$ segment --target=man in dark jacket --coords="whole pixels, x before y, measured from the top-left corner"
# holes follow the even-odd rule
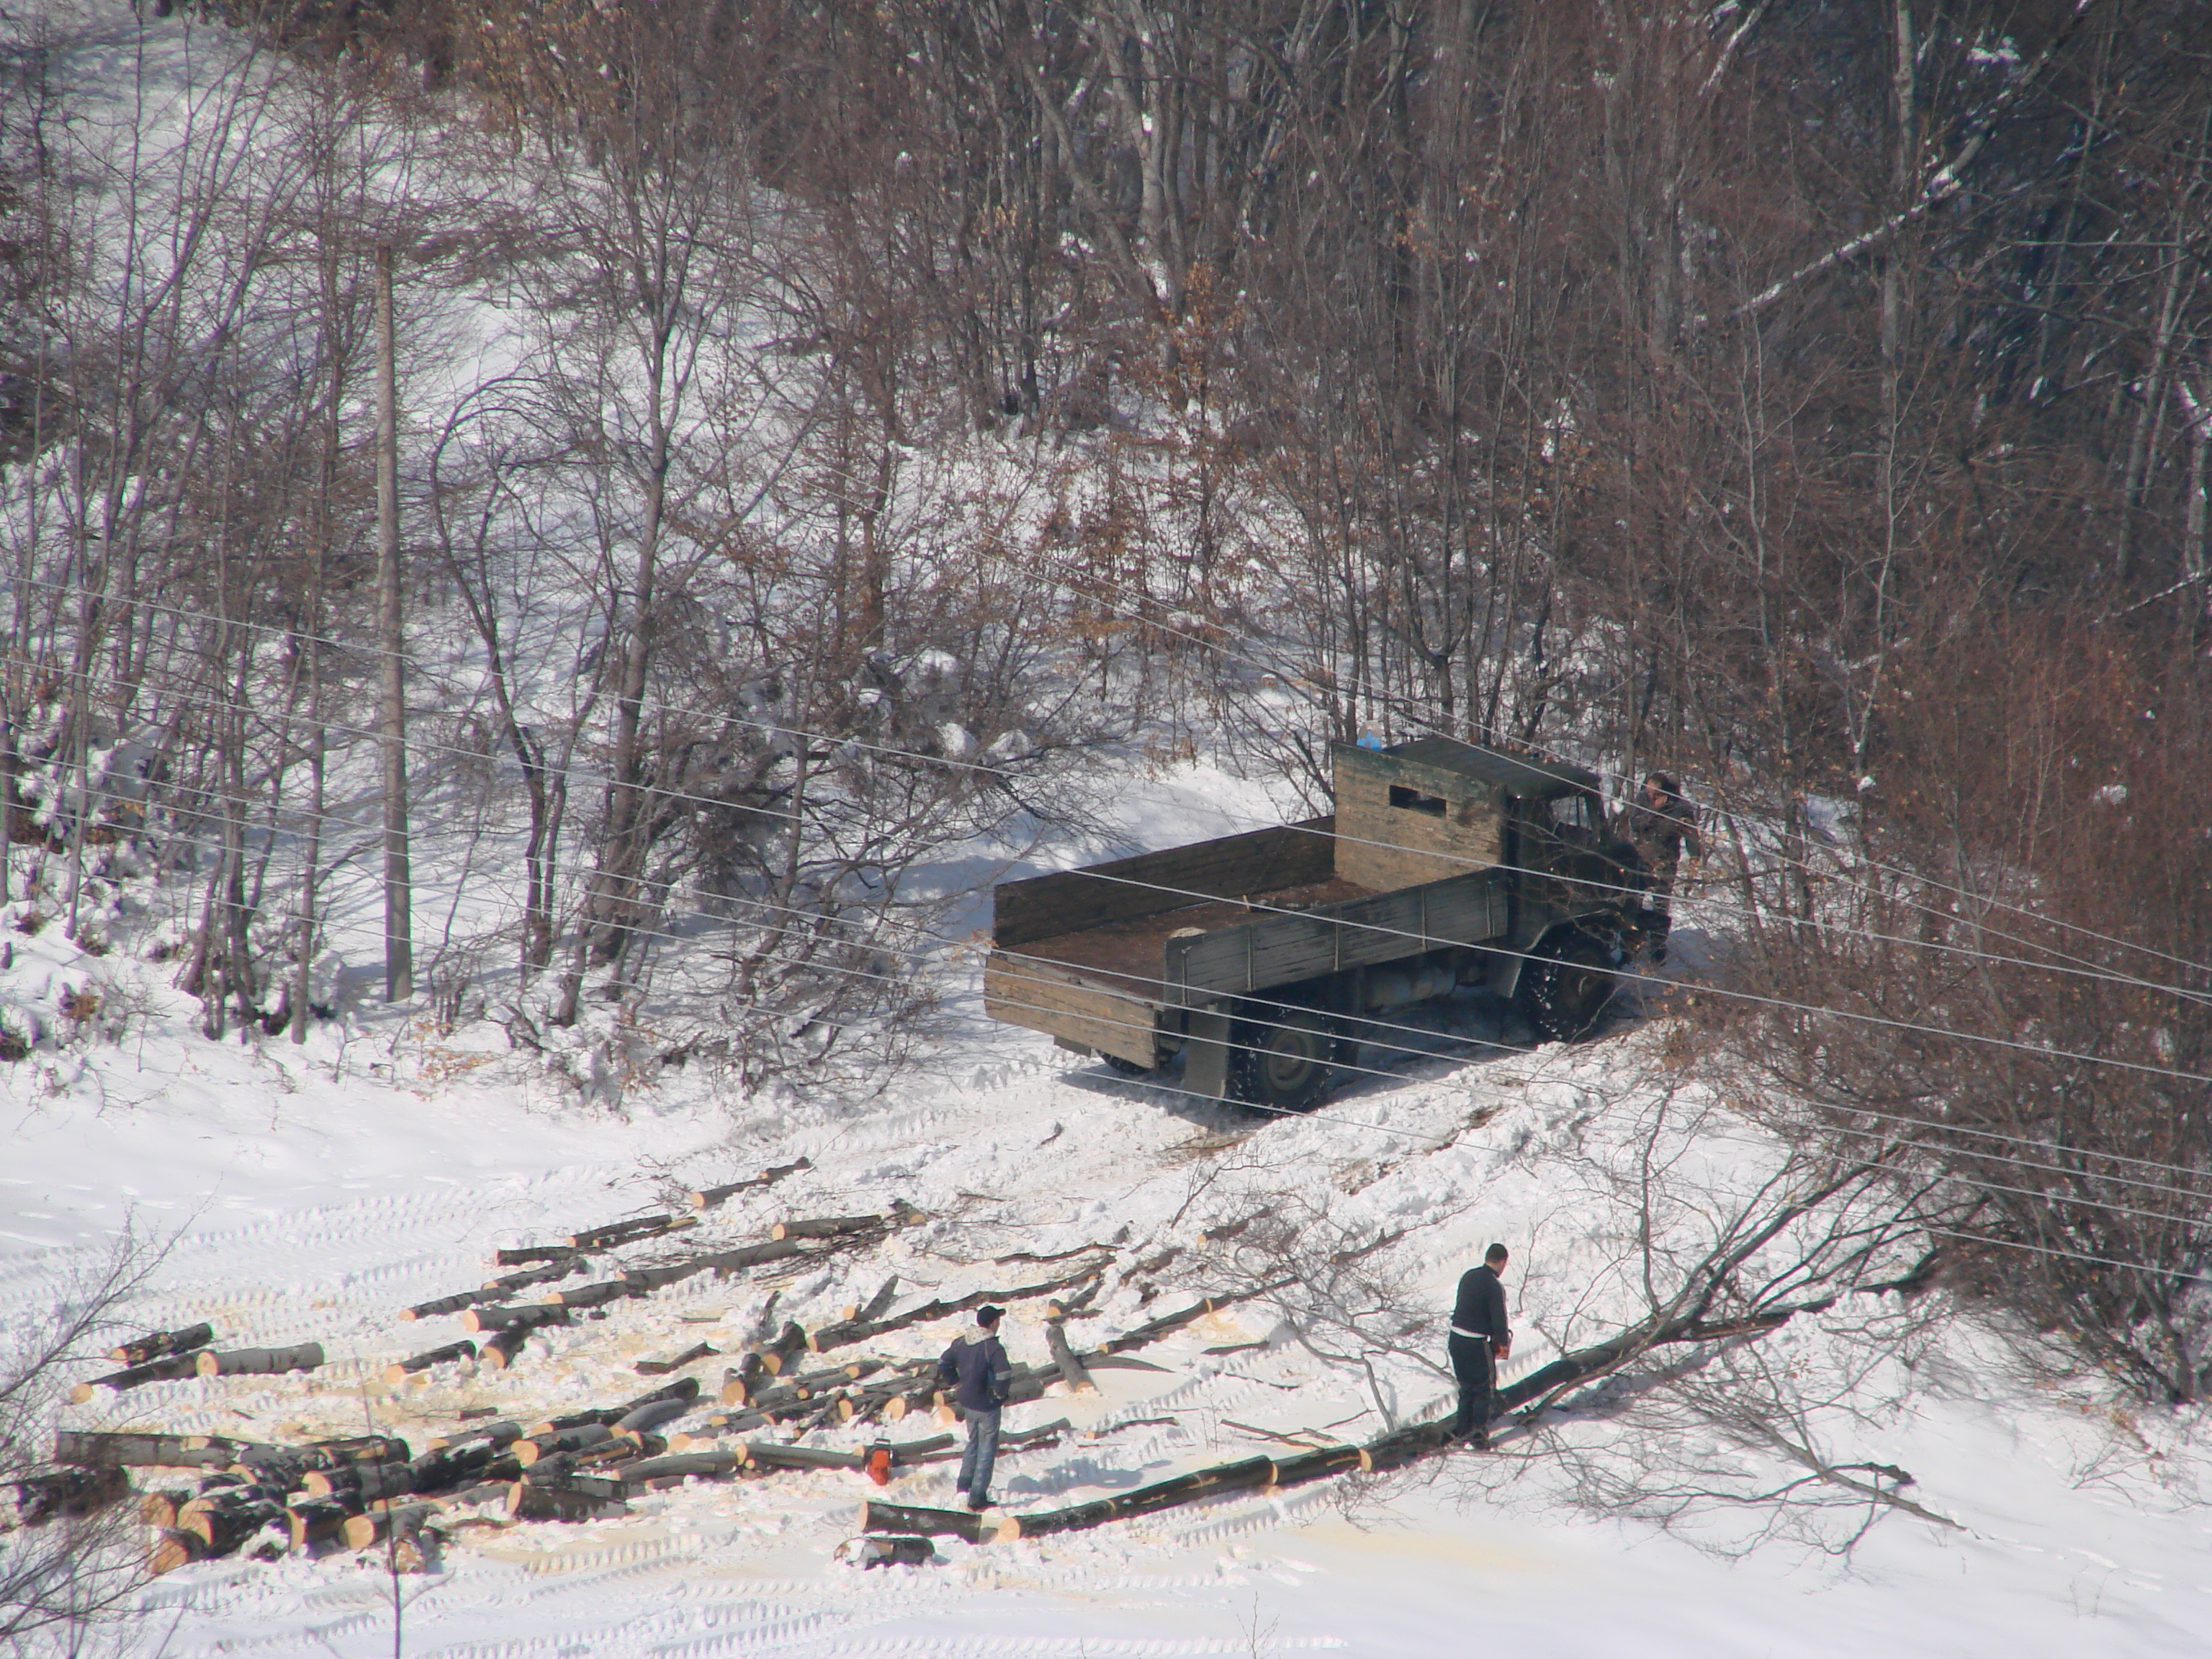
[[[952,1389],[954,1401],[964,1414],[969,1434],[956,1487],[968,1494],[968,1508],[978,1513],[989,1507],[988,1490],[998,1443],[1001,1411],[1012,1384],[1012,1367],[996,1331],[1004,1310],[988,1304],[977,1310],[978,1336],[957,1339],[940,1358],[937,1372],[941,1384]]]
[[[1671,921],[1671,897],[1681,858],[1686,851],[1692,861],[1702,860],[1704,851],[1694,811],[1670,775],[1656,772],[1646,777],[1638,797],[1627,811],[1625,831],[1648,875],[1644,929],[1650,939],[1653,962],[1664,963]]]
[[[1504,1245],[1494,1242],[1487,1248],[1484,1264],[1464,1273],[1460,1281],[1448,1342],[1449,1357],[1459,1387],[1458,1407],[1453,1431],[1455,1438],[1465,1439],[1480,1449],[1487,1449],[1486,1425],[1495,1411],[1496,1365],[1509,1356],[1512,1342],[1499,1274],[1510,1258]]]

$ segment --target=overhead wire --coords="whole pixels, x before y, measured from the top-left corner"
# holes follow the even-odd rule
[[[1772,1007],[2032,1054],[2049,1059],[2072,1060],[2186,1081],[2212,1084],[2212,1077],[2153,1065],[1826,1006],[1802,1003],[1734,988],[1709,986],[1698,988],[1707,994]],[[641,789],[657,799],[692,802],[794,823],[812,822],[799,814],[680,791],[641,785]],[[1073,873],[1194,900],[1220,902],[1222,896],[1106,873],[1091,866]],[[1334,925],[1357,931],[1419,940],[1427,947],[1471,944],[1345,918],[1328,918]],[[318,717],[310,722],[329,731],[337,731],[381,741],[381,732]],[[1547,961],[1540,952],[1485,943],[1480,948],[1525,961]],[[481,761],[481,751],[425,742],[412,745],[422,751],[450,753]],[[1247,900],[1246,908],[1268,914],[1302,915],[1307,913]],[[594,775],[573,768],[540,768],[543,774],[571,777]],[[781,729],[795,735],[807,735],[833,746],[842,741],[833,734],[804,734],[787,726]],[[911,751],[891,751],[927,764],[939,759]]]
[[[1687,901],[1729,915],[1778,926],[1827,929],[1878,942],[2099,981],[2128,986],[2212,1005],[2212,993],[2146,979],[2021,936],[1975,923],[1976,931],[2048,953],[2060,960],[2034,960],[1952,942],[1882,933],[1858,924],[1838,924],[1775,914],[1750,904],[1720,899],[1707,892]],[[860,738],[812,732],[778,722],[723,710],[712,716],[715,721],[827,744],[842,750],[883,755],[987,775],[1004,784],[1010,769],[1006,763],[986,763],[875,744]],[[392,653],[381,647],[351,646],[325,635],[310,635],[269,623],[230,622],[214,615],[140,599],[114,602],[184,618],[242,628],[281,637],[309,639],[374,659],[393,654],[426,677],[437,672],[406,652]],[[1277,825],[1255,820],[1252,829],[1277,828],[1366,846],[1395,847],[1389,843],[1297,823]],[[2000,908],[2053,927],[2058,927],[2133,949],[2151,950],[2017,907],[1987,900]],[[1232,652],[1221,644],[1146,621],[1146,626],[1157,626],[1228,658],[1267,672],[1264,665]],[[1837,873],[1774,849],[1772,854],[1785,864],[1829,880],[1838,879]],[[727,802],[653,786],[647,792],[663,799],[728,805]],[[1948,922],[1960,920],[1954,914],[1906,898],[1906,907]],[[1430,855],[1440,861],[1462,863],[1471,869],[1491,867],[1467,855],[1439,851]],[[324,726],[381,741],[381,733],[371,728],[348,727],[322,720]],[[693,712],[679,705],[649,701],[640,705],[644,713]],[[36,586],[88,595],[92,591],[33,579],[17,578]],[[2212,973],[2212,968],[2162,952],[2150,953],[2196,971]],[[1874,867],[1942,887],[1917,872],[1904,871],[1869,859]],[[1428,734],[1468,748],[1480,748],[1469,740],[1429,727]],[[1878,898],[1886,896],[1860,884],[1845,880],[1845,889]],[[1585,767],[1597,776],[1626,783],[1626,775]],[[231,708],[229,701],[203,697],[199,706]],[[1984,897],[1952,888],[1943,889],[1981,902]],[[437,752],[437,746],[410,740],[410,747]],[[1638,895],[1640,889],[1617,886],[1608,890]],[[173,694],[172,702],[191,702],[196,700]],[[572,775],[569,769],[538,769]],[[64,678],[76,678],[76,671],[59,670]]]

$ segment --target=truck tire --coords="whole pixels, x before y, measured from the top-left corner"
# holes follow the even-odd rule
[[[1288,1009],[1272,1019],[1241,1025],[1231,1066],[1230,1093],[1232,1099],[1277,1112],[1299,1112],[1310,1108],[1337,1081],[1341,1042],[1334,1021],[1310,1010]]]
[[[1118,1055],[1102,1052],[1099,1057],[1110,1070],[1121,1076],[1131,1078],[1143,1078],[1153,1075],[1157,1068],[1153,1066],[1143,1066]]]
[[[1616,941],[1577,927],[1540,942],[1522,970],[1516,1001],[1542,1037],[1559,1042],[1578,1042],[1593,1033],[1620,988],[1620,953]]]

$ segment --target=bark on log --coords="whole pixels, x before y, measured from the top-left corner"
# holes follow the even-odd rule
[[[471,1309],[462,1316],[463,1328],[473,1332],[506,1332],[542,1325],[571,1323],[568,1306],[550,1302],[533,1304],[499,1305],[481,1305]]]
[[[488,1280],[483,1287],[485,1291],[503,1294],[543,1284],[556,1282],[587,1270],[589,1262],[580,1255],[568,1255],[555,1261]]]
[[[130,1491],[128,1478],[119,1468],[69,1467],[24,1474],[0,1483],[0,1532],[41,1525],[52,1519],[87,1516],[124,1497]]]
[[[662,1482],[678,1482],[686,1478],[715,1478],[733,1474],[746,1464],[743,1454],[725,1449],[714,1449],[647,1458],[623,1466],[621,1476],[632,1490]]]
[[[515,1443],[513,1453],[526,1468],[549,1454],[581,1449],[599,1444],[612,1437],[612,1431],[605,1424],[592,1422],[561,1431],[550,1435],[522,1439]]]
[[[687,1194],[687,1201],[695,1208],[703,1209],[716,1206],[739,1192],[770,1186],[793,1174],[812,1167],[811,1160],[802,1158],[792,1164],[773,1167],[751,1178],[695,1191]]]
[[[669,1399],[641,1405],[626,1413],[612,1425],[617,1433],[641,1434],[687,1414],[691,1408],[691,1401],[681,1399]]]
[[[74,1385],[70,1392],[71,1402],[82,1404],[93,1399],[101,1389],[125,1390],[153,1382],[176,1380],[198,1375],[198,1351],[188,1351],[181,1353],[163,1356]]]
[[[137,1367],[161,1358],[184,1354],[212,1343],[212,1326],[204,1322],[175,1330],[154,1332],[127,1341],[110,1351],[108,1358],[124,1367]]]
[[[659,1214],[611,1224],[569,1236],[569,1247],[580,1250],[603,1249],[696,1226],[699,1219],[695,1216],[679,1217],[673,1214]]]
[[[1072,1392],[1077,1394],[1094,1394],[1097,1392],[1097,1385],[1068,1342],[1063,1323],[1051,1320],[1046,1326],[1047,1346],[1061,1376]]]
[[[96,1467],[222,1467],[234,1462],[238,1453],[238,1443],[216,1437],[59,1430],[56,1431],[53,1455],[54,1462]]]
[[[520,1478],[520,1484],[557,1488],[572,1495],[593,1497],[604,1501],[620,1501],[627,1496],[626,1473],[632,1465],[625,1464],[611,1474],[586,1474],[569,1470],[541,1472],[537,1469],[526,1470]]]
[[[769,1374],[757,1351],[750,1351],[744,1355],[738,1368],[726,1370],[720,1396],[723,1404],[742,1405],[763,1386],[763,1381]]]
[[[383,1374],[386,1383],[395,1385],[404,1382],[408,1376],[428,1370],[437,1364],[457,1360],[474,1359],[477,1348],[472,1341],[461,1340],[387,1365]]]
[[[745,1446],[748,1462],[772,1468],[859,1469],[866,1466],[866,1454],[764,1442],[750,1442]]]
[[[581,1253],[573,1245],[541,1245],[496,1249],[494,1255],[494,1265],[503,1267],[522,1266],[526,1264],[568,1261]]]
[[[952,1535],[975,1545],[998,1540],[1008,1522],[988,1518],[982,1514],[871,1502],[861,1504],[860,1529],[864,1533],[892,1533],[918,1535]]]
[[[720,1352],[705,1342],[701,1342],[677,1354],[639,1361],[635,1369],[641,1375],[664,1375],[678,1370],[700,1359],[714,1356]]]
[[[507,1513],[515,1521],[555,1521],[574,1522],[614,1517],[629,1513],[627,1503],[569,1490],[562,1486],[517,1482],[510,1489]]]
[[[222,1556],[234,1552],[268,1526],[283,1523],[286,1515],[281,1495],[259,1487],[245,1487],[195,1500],[179,1511],[179,1529],[200,1536],[210,1556]]]
[[[684,1377],[646,1392],[619,1405],[589,1408],[551,1419],[530,1425],[530,1435],[551,1434],[592,1424],[614,1427],[641,1409],[672,1401],[687,1406],[696,1400],[700,1390],[696,1377]]]
[[[803,1239],[840,1238],[884,1230],[890,1224],[890,1218],[879,1214],[812,1218],[794,1218],[778,1223],[770,1230],[770,1239],[780,1242]]]
[[[1127,1492],[1035,1516],[1008,1520],[1014,1537],[1030,1537],[1079,1529],[1188,1503],[1224,1492],[1265,1486],[1273,1479],[1274,1461],[1261,1455],[1195,1471]]]
[[[768,1371],[781,1376],[796,1355],[810,1349],[805,1331],[794,1322],[787,1322],[783,1330],[774,1341],[757,1349],[763,1366]]]
[[[526,1346],[529,1337],[537,1326],[519,1324],[500,1331],[478,1346],[477,1363],[481,1369],[496,1370],[511,1367]]]
[[[751,1267],[789,1259],[807,1254],[798,1241],[764,1243],[710,1254],[698,1259],[719,1276],[726,1278]]]
[[[546,1293],[544,1305],[581,1310],[604,1305],[613,1301],[630,1298],[641,1294],[641,1291],[625,1279],[599,1281]]]
[[[476,1305],[496,1300],[499,1292],[489,1285],[479,1289],[459,1292],[413,1305],[400,1311],[398,1317],[404,1322],[457,1313]]]
[[[1368,1451],[1358,1446],[1344,1445],[1328,1447],[1274,1462],[1273,1476],[1266,1489],[1272,1490],[1335,1474],[1366,1469],[1371,1466]]]
[[[250,1348],[222,1352],[203,1352],[196,1360],[199,1376],[274,1375],[318,1369],[325,1363],[324,1350],[319,1343],[308,1342],[282,1348]]]
[[[426,1444],[426,1451],[438,1451],[481,1440],[489,1442],[503,1449],[522,1436],[524,1430],[520,1424],[511,1419],[500,1419],[448,1436],[433,1438]]]
[[[150,1575],[159,1576],[193,1563],[208,1559],[210,1553],[205,1540],[194,1533],[174,1528],[162,1529],[155,1540],[149,1553],[148,1566]]]
[[[440,1505],[429,1503],[418,1503],[353,1515],[342,1523],[337,1535],[343,1546],[356,1551],[392,1540],[396,1547],[401,1541],[418,1535],[424,1524],[442,1511]],[[402,1571],[410,1570],[395,1560]]]
[[[261,1483],[288,1488],[301,1485],[309,1473],[346,1469],[371,1464],[407,1462],[411,1455],[404,1439],[374,1435],[313,1443],[301,1446],[252,1445],[240,1449],[234,1467]]]
[[[296,1499],[288,1507],[287,1518],[292,1547],[299,1550],[339,1537],[346,1522],[362,1514],[362,1501],[356,1497],[334,1495]]]

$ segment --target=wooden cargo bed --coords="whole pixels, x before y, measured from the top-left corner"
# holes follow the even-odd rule
[[[1106,980],[1126,994],[1156,1003],[1167,1000],[1163,980],[1166,941],[1171,935],[1188,929],[1206,933],[1239,926],[1286,911],[1297,912],[1369,896],[1372,890],[1335,878],[1249,894],[1244,900],[1199,902],[1024,942],[1011,955],[1042,960],[1079,970],[1087,978]]]

